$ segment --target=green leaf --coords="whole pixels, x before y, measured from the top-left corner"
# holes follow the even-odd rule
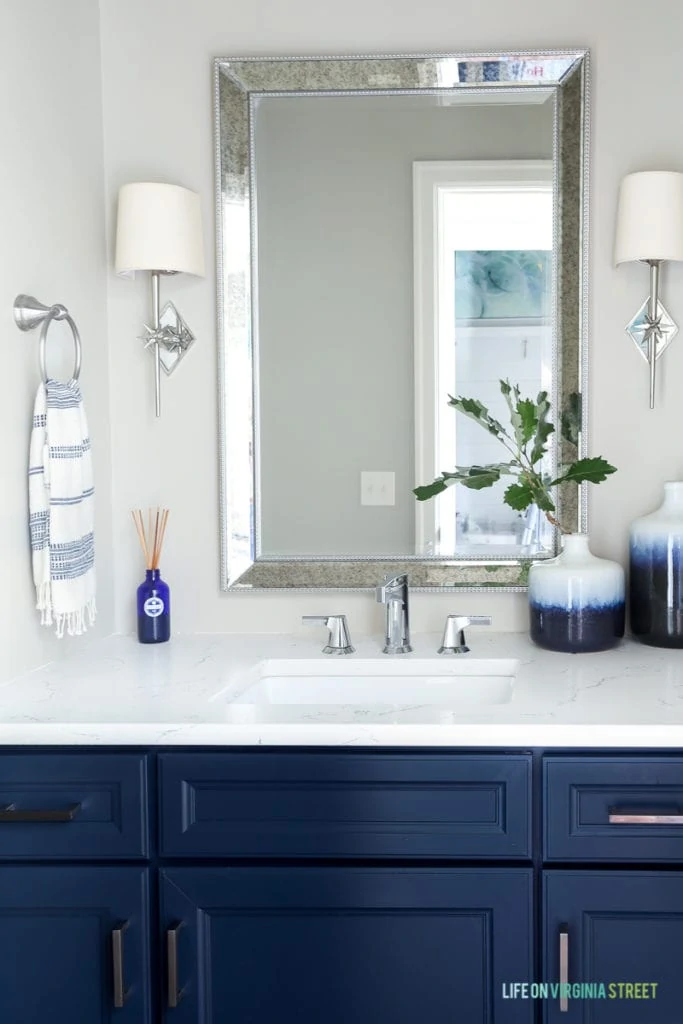
[[[593,457],[578,460],[567,467],[563,474],[551,483],[551,486],[567,482],[578,484],[585,482],[596,483],[601,483],[610,475],[616,472],[616,468],[610,464],[602,457]]]
[[[487,407],[482,404],[479,400],[467,398],[449,396],[449,404],[465,415],[479,423],[485,429],[500,440],[508,436],[505,430],[500,422],[494,419],[490,414]]]
[[[546,453],[548,439],[555,429],[552,423],[548,422],[548,417],[551,407],[546,391],[540,391],[537,397],[536,404],[536,414],[537,418],[535,432],[534,443],[530,457],[531,464],[534,465],[540,461]]]
[[[578,445],[582,422],[582,398],[581,394],[577,392],[573,392],[568,397],[566,407],[561,416],[561,435],[564,440],[574,445]]]
[[[511,424],[517,444],[519,448],[523,447],[523,425],[521,417],[517,409],[517,403],[519,402],[520,394],[518,387],[513,387],[508,380],[500,379],[500,389],[506,401],[508,407]]]
[[[422,501],[429,500],[447,489],[447,483],[442,479],[437,479],[430,484],[416,487],[413,491],[418,501]]]
[[[471,489],[478,490],[489,487],[498,482],[503,474],[510,474],[511,470],[509,463],[500,463],[483,466],[475,466],[458,468],[453,472],[443,472],[440,478],[428,485],[418,486],[413,492],[418,500],[422,501],[427,500],[445,491],[448,486],[458,483]]]
[[[534,497],[534,502],[542,512],[555,512],[555,505],[545,483],[538,477],[534,477],[532,484],[532,489]]]
[[[504,500],[506,504],[515,510],[520,511],[525,511],[534,501],[533,491],[527,482],[511,484],[504,493]]]
[[[545,484],[537,474],[529,474],[520,479],[518,483],[510,485],[505,491],[504,500],[508,505],[517,511],[524,511],[532,504],[537,505],[542,512],[555,512],[555,506]]]
[[[471,489],[477,490],[487,488],[498,482],[503,474],[509,474],[511,471],[510,464],[504,463],[498,464],[491,464],[484,466],[471,466],[466,470],[462,470],[458,482]]]
[[[518,402],[517,409],[522,425],[522,448],[536,435],[539,422],[539,407],[530,399],[524,399]]]

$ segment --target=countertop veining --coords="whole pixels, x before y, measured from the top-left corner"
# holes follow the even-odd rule
[[[471,658],[515,658],[520,664],[511,702],[503,704],[473,707],[429,722],[420,706],[386,708],[288,705],[270,708],[256,721],[247,707],[230,703],[245,687],[244,674],[263,658],[323,659],[318,642],[303,635],[179,635],[163,646],[143,646],[130,636],[114,636],[85,647],[81,653],[47,665],[0,686],[0,744],[270,745],[628,747],[683,747],[683,652],[648,648],[627,640],[612,651],[590,655],[567,655],[545,652],[533,646],[525,634],[477,633]],[[438,634],[422,634],[414,638],[415,656],[437,658]],[[367,637],[356,642],[357,656],[384,659],[379,638]]]

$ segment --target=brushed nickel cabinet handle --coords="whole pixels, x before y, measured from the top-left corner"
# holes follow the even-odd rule
[[[560,1012],[568,1012],[568,1006],[567,989],[562,987],[568,985],[569,981],[569,935],[566,925],[561,925],[559,933],[559,964],[560,994]]]
[[[129,925],[129,921],[125,921],[112,931],[113,979],[113,1004],[115,1008],[123,1008],[129,992],[125,989],[124,975],[124,961],[123,936]]]
[[[176,1008],[183,996],[183,992],[179,989],[178,974],[178,935],[183,926],[183,922],[180,922],[172,928],[167,930],[167,958],[168,988],[167,999],[169,1008]]]
[[[664,824],[683,825],[683,814],[644,814],[621,811],[614,809],[609,812],[608,820],[610,824]]]
[[[20,809],[11,803],[0,807],[0,822],[9,823],[49,823],[68,822],[73,820],[81,809],[81,803],[74,803],[63,809]]]

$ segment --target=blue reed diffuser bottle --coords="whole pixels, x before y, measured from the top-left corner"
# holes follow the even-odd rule
[[[168,585],[160,576],[159,563],[169,510],[157,508],[155,513],[148,511],[148,531],[146,531],[141,510],[136,510],[132,513],[145,559],[146,567],[145,579],[137,589],[137,626],[139,642],[147,644],[166,642],[170,639],[170,591]]]

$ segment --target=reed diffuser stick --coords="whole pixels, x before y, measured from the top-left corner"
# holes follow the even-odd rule
[[[146,568],[150,568],[150,559],[147,547],[143,522],[140,510],[133,510],[131,513],[135,524],[142,551],[144,556]]]
[[[156,509],[148,508],[145,526],[145,517],[141,509],[132,510],[132,515],[145,561],[146,570],[158,570],[166,527],[169,514],[169,510],[157,506]]]
[[[158,554],[159,558],[163,544],[166,527],[167,522],[169,514],[169,510],[164,508],[162,515],[158,545]]]
[[[155,513],[154,537],[153,546],[153,567],[158,567],[158,549],[159,527],[159,521],[160,511],[158,506]]]

